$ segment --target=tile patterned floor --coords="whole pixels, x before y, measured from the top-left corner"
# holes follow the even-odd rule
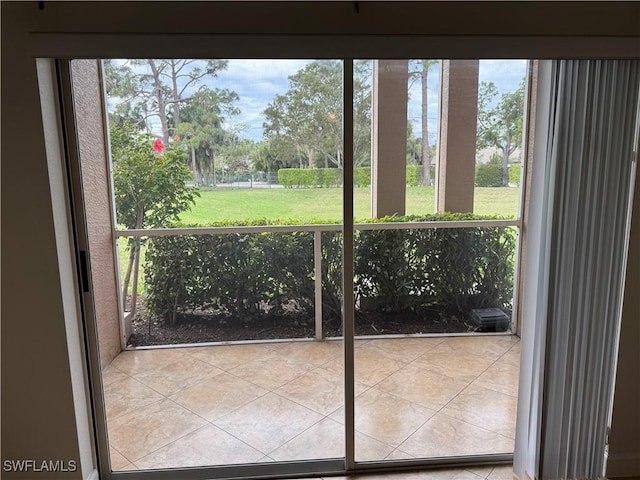
[[[342,343],[334,341],[317,342],[311,341],[125,351],[118,356],[103,372],[112,468],[116,470],[181,467],[342,457],[344,420]],[[479,336],[473,337],[411,338],[356,340],[356,461],[507,452],[513,451],[520,344],[515,336]],[[362,478],[445,479],[511,478],[509,466],[474,470],[448,470],[435,477],[433,472],[410,473],[403,476],[368,476]]]

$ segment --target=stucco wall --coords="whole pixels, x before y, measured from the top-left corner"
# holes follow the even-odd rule
[[[94,302],[98,333],[101,362],[106,366],[121,350],[120,325],[120,310],[118,304],[118,286],[115,267],[115,256],[113,244],[113,222],[111,214],[111,197],[109,173],[106,152],[105,130],[98,62],[94,60],[75,60],[72,65],[74,104],[78,121],[78,139],[87,222],[91,271],[94,293]]]

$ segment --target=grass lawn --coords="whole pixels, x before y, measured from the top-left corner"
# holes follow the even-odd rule
[[[312,219],[324,220],[328,221],[342,218],[342,189],[336,188],[285,189],[281,188],[246,188],[240,189],[221,188],[213,190],[202,191],[191,211],[182,213],[180,217],[183,223],[205,225],[218,221],[234,221],[268,219],[295,219],[302,223]],[[519,188],[475,188],[474,213],[486,215],[493,214],[516,217],[519,195]],[[406,214],[413,215],[433,213],[435,201],[435,187],[407,187]],[[355,218],[366,218],[371,216],[370,195],[370,188],[355,188],[354,193]],[[123,277],[128,258],[125,237],[118,240],[121,274]],[[141,267],[138,288],[139,293],[144,291],[144,275]],[[131,284],[128,292],[132,291]],[[145,248],[143,244],[143,258]]]
[[[274,188],[236,189],[220,188],[215,190],[203,191],[190,212],[184,212],[180,216],[183,223],[204,225],[218,221],[235,221],[263,219],[295,219],[303,222],[310,219],[333,220],[342,218],[342,188],[326,188],[292,189]],[[474,213],[486,215],[493,214],[516,217],[520,189],[507,187],[505,188],[475,188]],[[433,213],[435,201],[435,187],[407,187],[406,211],[408,215]],[[355,218],[366,218],[371,216],[370,195],[370,188],[355,188],[354,193]]]

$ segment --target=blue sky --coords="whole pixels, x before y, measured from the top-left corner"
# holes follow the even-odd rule
[[[227,126],[236,129],[243,137],[258,141],[262,139],[263,111],[276,95],[285,93],[288,88],[288,77],[303,68],[311,60],[229,60],[227,69],[220,72],[216,78],[207,80],[206,84],[212,88],[227,88],[238,93],[239,99],[236,105],[242,113],[232,118],[227,118]],[[479,81],[494,82],[500,94],[515,90],[526,72],[527,61],[523,60],[480,60]],[[430,71],[429,82],[429,123],[430,137],[434,140],[437,135],[437,125],[439,69],[437,65]],[[420,81],[415,81],[411,87],[408,109],[408,118],[412,122],[415,134],[419,136],[421,115],[421,100]],[[159,123],[156,119],[151,126],[154,133],[159,134]]]
[[[288,76],[294,74],[308,63],[308,60],[230,60],[227,70],[220,72],[217,78],[210,82],[210,86],[234,90],[239,94],[240,100],[237,105],[242,113],[234,119],[228,119],[228,124],[241,129],[243,136],[259,141],[262,137],[263,111],[276,95],[285,93],[288,88]],[[515,91],[525,74],[527,62],[523,60],[482,60],[480,64],[479,81],[494,82],[500,93]],[[431,136],[437,135],[437,124],[439,69],[436,65],[430,72],[429,81],[429,119]],[[408,109],[408,117],[413,124],[415,134],[419,133],[421,117],[421,100],[420,83],[416,80],[411,88]]]

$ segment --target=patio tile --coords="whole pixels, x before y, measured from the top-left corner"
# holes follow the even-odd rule
[[[515,438],[515,424],[517,401],[515,397],[481,387],[470,385],[442,409],[442,413],[457,419],[500,434],[511,438]]]
[[[467,470],[483,478],[484,478],[488,477],[495,467],[493,466],[487,466],[485,467],[479,467],[467,468]]]
[[[513,452],[514,440],[498,434],[450,417],[442,413],[437,413],[423,426],[398,447],[416,457],[450,456]]]
[[[432,351],[435,353],[456,353],[463,352],[474,355],[483,356],[492,360],[496,360],[510,349],[518,341],[512,336],[497,336],[471,336],[451,337],[445,338],[445,340]]]
[[[512,466],[499,466],[494,468],[490,475],[487,478],[487,480],[512,480],[516,477],[514,475]]]
[[[405,363],[392,359],[377,351],[372,351],[366,348],[359,348],[354,351],[355,365],[355,378],[356,382],[369,386],[375,385],[403,367]],[[342,359],[335,359],[324,366],[324,367],[341,375],[343,374],[344,368]]]
[[[467,352],[463,347],[458,351],[454,352],[446,350],[440,350],[440,345],[418,358],[414,363],[434,372],[459,379],[466,382],[471,382],[480,375],[490,366],[494,363],[495,359]]]
[[[215,421],[215,425],[264,453],[268,454],[305,430],[323,418],[323,416],[274,393],[269,393]]]
[[[335,411],[344,405],[344,380],[342,376],[323,368],[318,368],[308,372],[276,390],[275,393],[280,395],[315,411],[323,415],[328,415]],[[360,393],[369,388],[361,384],[355,384],[356,394]]]
[[[224,373],[213,377],[209,377],[170,396],[172,400],[193,412],[210,421],[215,420],[227,414],[268,393],[268,391],[251,383],[230,374]]]
[[[123,381],[130,377],[126,374],[109,365],[102,370],[102,383],[104,388],[114,383],[122,382]]]
[[[439,410],[467,386],[468,382],[432,371],[415,362],[387,378],[379,384],[378,388],[410,402],[416,403],[433,410]]]
[[[358,479],[363,480],[481,480],[483,477],[478,476],[473,473],[463,469],[436,469],[432,470],[427,470],[392,473],[382,473],[363,476],[359,477],[355,476],[343,477],[352,480]]]
[[[385,339],[376,339],[372,340],[362,347],[364,349],[381,352],[385,356],[404,363],[409,363],[440,344],[444,341],[444,338],[438,338],[434,337],[428,338],[417,338],[407,337],[409,338]]]
[[[276,355],[274,350],[262,344],[243,344],[241,345],[223,345],[200,347],[193,347],[185,349],[186,353],[198,359],[227,371],[240,365],[253,361],[262,361],[273,357]]]
[[[274,459],[268,456],[263,456],[263,457],[259,459],[256,463],[270,463],[275,461]]]
[[[127,465],[131,462],[121,454],[114,448],[111,446],[109,450],[110,456],[111,469],[115,471],[117,470],[121,470]]]
[[[329,418],[325,418],[271,453],[271,457],[278,461],[335,458],[344,457],[344,433],[343,426]],[[372,460],[384,458],[392,451],[391,447],[360,433],[356,432],[356,450],[359,459]]]
[[[343,355],[343,341],[311,341],[309,342],[293,342],[284,344],[275,351],[280,355],[285,357],[289,360],[295,362],[300,362],[306,364],[311,364],[315,366],[321,366],[335,359],[342,359]]]
[[[518,366],[520,365],[521,349],[521,344],[522,343],[518,342],[498,360],[502,363],[508,363],[512,365]]]
[[[229,370],[229,373],[268,390],[274,390],[300,376],[313,368],[312,364],[289,360],[279,355],[268,359],[268,361],[262,360],[251,361]]]
[[[171,443],[136,461],[137,466],[142,469],[167,468],[178,465],[184,467],[222,465],[257,462],[264,455],[243,442],[212,425],[207,425],[197,430],[188,434]]]
[[[396,447],[412,434],[437,412],[418,404],[410,402],[373,387],[356,398],[355,403],[355,426],[356,430],[387,444]]]
[[[113,466],[118,470],[229,464],[340,457],[344,455],[343,343],[339,341],[316,341],[194,347],[123,352],[102,372]],[[368,339],[355,341],[356,383],[356,457],[358,461],[512,452],[521,342],[515,337],[485,337]],[[464,470],[409,472],[407,479],[512,479],[511,467],[489,467]],[[401,476],[387,474],[383,478],[406,480]]]
[[[198,382],[207,377],[212,377],[223,373],[223,370],[208,364],[190,356],[185,356],[171,363],[149,371],[133,376],[138,380],[164,395],[169,395],[174,393]]]
[[[479,376],[472,384],[473,385],[482,387],[509,395],[516,397],[518,393],[519,377],[519,366],[504,362],[500,359]]]
[[[186,355],[183,349],[178,349],[164,348],[162,349],[136,350],[124,351],[115,358],[110,365],[118,370],[131,376],[144,373],[164,366],[174,362]]]
[[[141,408],[111,421],[109,427],[109,442],[124,456],[134,462],[154,451],[203,426],[207,421],[169,400],[164,400],[146,407]]]
[[[402,460],[415,458],[413,456],[407,453],[402,451],[399,449],[395,449],[384,459],[389,460]]]
[[[164,397],[159,393],[131,377],[127,376],[120,381],[111,383],[104,388],[105,403],[108,421],[111,421],[121,416],[132,412],[140,408],[162,400]]]

